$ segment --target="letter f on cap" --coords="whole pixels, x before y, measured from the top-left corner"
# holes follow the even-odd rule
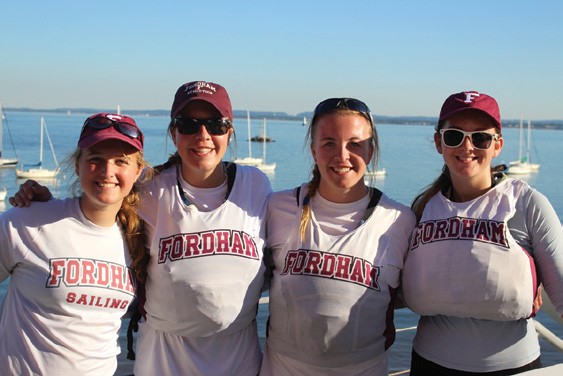
[[[476,92],[466,92],[466,97],[464,102],[466,103],[470,103],[472,102],[474,97],[476,97],[480,96],[480,94]]]

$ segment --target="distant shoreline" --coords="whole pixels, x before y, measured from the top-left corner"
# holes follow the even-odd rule
[[[411,125],[424,125],[433,126],[437,124],[437,117],[409,116],[382,116],[373,114],[376,123],[388,124]],[[14,108],[7,108],[5,107],[3,111],[40,113],[73,114],[82,114],[87,115],[102,112],[115,112],[115,109],[66,108],[48,109]],[[250,111],[250,118],[255,119],[296,121],[302,122],[305,118],[309,121],[312,116],[312,112],[307,112],[294,115],[290,115],[284,112],[276,112]],[[169,117],[169,110],[127,110],[123,112],[134,117]],[[536,120],[531,122],[534,129],[546,129],[563,130],[563,120]],[[502,119],[503,127],[508,128],[515,128],[519,127],[520,119]],[[233,113],[234,118],[241,119],[246,119],[247,115],[246,110],[234,110]]]

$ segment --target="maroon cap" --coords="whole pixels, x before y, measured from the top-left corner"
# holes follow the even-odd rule
[[[478,111],[490,117],[498,128],[499,130],[502,128],[500,116],[499,106],[494,98],[486,94],[480,93],[476,91],[466,91],[450,95],[445,101],[441,108],[439,120],[441,122],[460,112],[469,110]]]
[[[182,85],[176,92],[171,111],[171,118],[175,118],[182,109],[190,102],[195,100],[199,100],[207,102],[214,106],[218,110],[222,117],[233,119],[231,101],[225,88],[220,85],[211,82],[201,81],[194,81]]]
[[[143,145],[144,137],[141,131],[136,124],[133,118],[124,115],[105,113],[98,113],[87,118],[82,129],[78,143],[78,147],[82,149],[87,149],[102,141],[110,139],[114,139],[122,141],[132,146],[139,151],[143,151]]]

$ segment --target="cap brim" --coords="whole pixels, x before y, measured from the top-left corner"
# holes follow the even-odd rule
[[[486,111],[478,108],[472,107],[467,107],[465,108],[460,108],[450,112],[441,116],[439,120],[441,122],[446,120],[455,115],[463,112],[467,112],[471,111],[474,112],[478,112],[485,115],[492,120],[495,125],[500,129],[501,128],[501,124],[492,116]]]
[[[222,108],[212,100],[208,98],[197,97],[193,97],[180,102],[180,103],[177,107],[176,111],[171,114],[171,118],[175,118],[188,103],[195,101],[201,101],[206,102],[210,104],[219,112],[222,117],[226,117],[230,118],[230,117],[227,110]]]

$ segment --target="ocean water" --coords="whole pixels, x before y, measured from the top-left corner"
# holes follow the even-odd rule
[[[376,178],[374,185],[399,202],[409,205],[413,197],[439,174],[442,164],[441,156],[435,150],[432,139],[433,127],[420,125],[405,125],[377,124],[380,147],[380,166],[387,170],[387,176]],[[36,163],[39,158],[39,137],[40,115],[44,116],[57,158],[59,162],[74,149],[83,121],[89,114],[46,114],[23,112],[7,112],[4,121],[3,144],[4,158],[14,157],[10,141],[14,141],[18,159],[24,163]],[[279,190],[292,188],[310,179],[310,168],[312,164],[308,145],[303,144],[307,129],[300,122],[282,121],[267,121],[267,135],[275,141],[266,144],[266,161],[277,164],[275,172],[268,174],[274,190]],[[522,178],[545,195],[551,201],[561,221],[563,217],[563,175],[561,171],[563,156],[560,149],[563,144],[563,131],[534,129],[532,133],[531,160],[542,165],[540,171]],[[152,164],[163,163],[174,150],[172,142],[166,137],[168,118],[135,116],[136,121],[145,134],[145,157]],[[398,333],[396,341],[391,350],[390,371],[395,372],[409,367],[411,346],[414,334],[412,330]],[[226,159],[248,156],[248,136],[246,119],[235,119],[236,135]],[[515,127],[503,130],[505,142],[503,151],[496,161],[507,164],[518,157],[519,131]],[[0,169],[0,188],[6,187],[9,195],[16,192],[21,181],[17,180],[13,169]],[[563,363],[563,355],[555,350],[545,340],[540,340],[543,365]],[[418,317],[407,309],[395,311],[395,325],[400,328],[416,326]],[[67,196],[68,176],[63,176],[56,180],[44,181],[58,197]],[[563,328],[546,314],[540,311],[537,319],[559,337],[563,339]],[[118,375],[131,374],[132,362],[124,360],[126,354],[122,352]],[[55,167],[48,143],[45,138],[43,162],[47,168]],[[261,306],[258,315],[259,330],[264,338],[267,306]],[[250,137],[260,135],[261,119],[252,119]],[[263,144],[252,142],[251,147],[253,157],[262,157]],[[124,337],[127,322],[125,320],[121,340],[122,348],[126,352]],[[0,284],[0,297],[4,295],[8,280]],[[0,203],[0,212],[9,209],[7,201]]]

